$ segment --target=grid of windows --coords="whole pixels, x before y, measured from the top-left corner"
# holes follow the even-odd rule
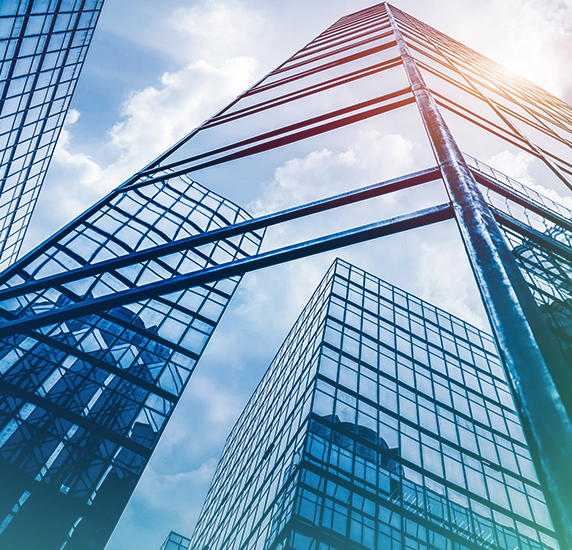
[[[338,259],[304,310],[228,438],[192,540],[191,548],[228,549],[251,548],[312,550],[356,548],[469,549],[559,548],[509,390],[490,335]]]
[[[245,219],[241,212],[180,174],[252,155],[370,119],[394,110],[410,111],[417,100],[408,82],[412,62],[447,120],[469,122],[456,138],[478,157],[480,143],[511,144],[540,160],[548,183],[570,183],[571,114],[567,105],[428,26],[384,3],[341,19],[321,35],[70,226],[0,278],[0,313],[14,327],[47,313],[52,324],[4,340],[0,349],[0,388],[7,396],[0,445],[10,478],[28,480],[7,495],[0,536],[7,536],[41,497],[29,480],[57,489],[74,541],[94,535],[104,516],[118,517],[117,495],[128,495],[236,284],[236,278],[137,301],[89,311],[95,301],[109,299],[258,251],[260,234],[241,235],[195,247],[169,248],[172,242]],[[276,363],[284,367],[274,380],[279,413],[271,433],[254,417],[231,437],[247,441],[253,455],[233,475],[231,493],[214,484],[212,495],[228,518],[215,544],[280,546],[288,533],[299,542],[319,523],[324,546],[335,546],[338,535],[365,546],[387,539],[418,548],[441,536],[445,547],[483,543],[499,547],[553,545],[551,528],[507,388],[489,337],[367,276],[356,284],[333,270]],[[70,1],[6,1],[0,4],[0,22],[15,38],[2,42],[4,88],[0,118],[15,176],[6,186],[8,203],[0,202],[0,220],[23,235],[27,217],[19,217],[18,203],[31,210],[101,5]],[[566,333],[570,226],[563,208],[464,155],[479,184],[493,190],[486,196],[538,301]],[[297,512],[304,468],[327,469],[337,486],[358,470],[357,456],[364,471],[390,471],[385,507],[391,516],[333,499],[327,484],[314,492],[315,512],[305,524]],[[67,494],[88,504],[81,516],[65,508]],[[431,519],[432,494],[442,495],[440,521]],[[548,249],[529,235],[537,228],[553,239]],[[20,242],[0,229],[12,259]],[[29,112],[39,115],[42,136],[34,137]],[[306,445],[321,438],[324,454],[318,459]],[[405,496],[415,504],[414,518],[406,513]],[[81,316],[68,318],[75,305],[86,305]],[[79,483],[74,464],[86,465]],[[50,9],[62,10],[63,18],[52,16]],[[61,70],[40,64],[56,61]],[[265,412],[272,401],[258,404]],[[17,187],[26,180],[33,189]]]
[[[190,539],[187,538],[174,532],[171,532],[159,550],[188,550],[190,543]]]
[[[228,438],[195,533],[191,539],[193,548],[235,548],[241,548],[254,539],[264,540],[264,533],[270,529],[269,508],[287,509],[292,496],[288,494],[286,482],[299,458],[312,399],[312,390],[327,310],[327,303],[333,280],[333,267],[322,282],[278,352],[272,367],[266,374]]]
[[[483,163],[466,155],[477,178],[486,201],[497,216],[502,213],[501,229],[536,302],[546,317],[568,364],[572,369],[572,225],[569,220],[572,219],[572,211],[566,207],[504,175]]]
[[[16,548],[25,531],[28,544],[35,535],[39,547],[57,550],[68,540],[66,548],[103,548],[131,494],[193,370],[238,283],[239,276],[101,311],[87,309],[79,316],[37,330],[4,338],[0,343],[0,474],[3,490],[0,500],[0,543]],[[151,185],[117,191],[83,217],[4,272],[0,284],[3,291],[16,291],[23,282],[39,285],[26,294],[1,301],[0,313],[6,321],[85,303],[125,288],[130,289],[257,253],[262,236],[249,233],[195,247],[188,246],[147,257],[144,251],[250,218],[242,209],[189,179],[179,178]],[[50,275],[96,268],[94,274],[50,287]],[[116,269],[99,269],[105,259],[128,259],[130,263]],[[38,520],[46,523],[43,530],[36,527]]]
[[[536,300],[548,320],[550,328],[556,337],[568,365],[572,370],[572,298],[571,294],[572,282],[572,266],[570,261],[572,253],[571,241],[572,233],[564,229],[554,227],[545,243],[539,243],[533,239],[527,238],[518,232],[505,229],[505,236],[510,243],[515,257]],[[554,249],[551,245],[552,238],[559,243],[559,249]]]
[[[0,4],[0,267],[7,267],[16,259],[67,112],[104,0],[3,0]]]

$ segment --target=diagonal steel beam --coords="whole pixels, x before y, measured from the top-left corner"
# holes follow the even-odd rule
[[[450,203],[444,203],[436,206],[416,211],[412,213],[355,228],[260,254],[169,279],[86,301],[54,310],[22,318],[0,325],[0,338],[87,315],[197,286],[264,268],[385,236],[443,221],[452,219],[454,214]]]
[[[571,386],[571,374],[541,311],[535,301],[491,211],[486,203],[468,166],[414,60],[392,13],[395,9],[385,3],[416,102],[434,152],[442,169],[443,179],[455,210],[455,215],[461,235],[492,329],[538,476],[545,490],[546,501],[560,544],[572,550],[572,470],[569,465],[572,454],[572,399],[566,392]]]
[[[131,189],[183,175],[278,148],[347,126],[367,119],[415,103],[414,99],[410,94],[411,90],[407,88],[348,107],[340,109],[268,132],[198,155],[184,159],[182,163],[190,163],[230,151],[235,151],[213,159],[178,170],[168,171],[169,166],[164,167],[158,174],[148,179],[138,179],[145,176],[137,173],[137,181],[123,185],[122,190]],[[391,103],[384,103],[399,96],[406,96],[402,99],[395,100]]]
[[[0,301],[51,287],[57,286],[144,262],[154,260],[167,255],[269,227],[275,225],[373,198],[436,180],[441,176],[440,170],[435,167],[364,187],[316,201],[207,232],[133,253],[55,275],[31,281],[12,287],[0,290]]]

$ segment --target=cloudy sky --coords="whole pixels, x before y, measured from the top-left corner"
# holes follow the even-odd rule
[[[53,162],[24,246],[28,249],[112,189],[345,14],[367,7],[371,2],[360,0],[187,0],[107,0]],[[156,550],[171,529],[187,535],[191,534],[225,438],[283,338],[336,254],[269,269],[245,277],[235,298],[215,334],[109,545],[107,550]],[[195,179],[255,213],[268,212],[306,201],[354,187],[430,166],[433,162],[412,121],[404,132],[399,129],[408,114],[388,118],[382,130],[371,125],[351,135],[351,143],[331,140],[302,151],[245,164],[234,173],[223,170],[193,175]],[[400,0],[394,5],[528,78],[572,104],[572,4],[571,0]],[[448,223],[339,252],[344,258],[482,327],[488,326],[453,224]],[[428,186],[388,201],[380,201],[360,212],[359,222],[402,212],[404,206],[418,208],[445,198],[438,188]],[[266,246],[282,245],[317,229],[304,224],[270,232]],[[338,216],[337,223],[355,223],[351,213]],[[525,161],[518,169],[522,178],[530,178]],[[327,219],[320,228],[335,229]]]

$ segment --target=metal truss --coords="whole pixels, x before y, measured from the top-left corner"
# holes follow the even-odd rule
[[[185,274],[173,275],[152,283],[135,285],[125,290],[118,290],[110,287],[105,294],[96,298],[91,296],[74,304],[62,304],[44,312],[21,310],[18,317],[12,313],[10,303],[27,301],[32,293],[40,295],[54,289],[60,289],[70,284],[92,285],[94,279],[119,274],[119,270],[149,262],[159,262],[162,258],[177,253],[186,253],[204,245],[246,234],[278,224],[417,185],[436,179],[440,175],[437,170],[431,169],[269,215],[257,218],[130,254],[68,271],[64,273],[35,280],[0,290],[0,307],[6,303],[6,309],[0,309],[0,315],[7,319],[12,318],[11,322],[0,326],[0,337],[7,336],[80,317],[197,286],[278,264],[434,223],[453,218],[451,204],[442,204],[406,215],[374,223],[274,250],[235,260]]]
[[[1,383],[23,400],[28,393],[9,377],[13,365],[28,353],[28,345],[39,346],[85,362],[133,386],[133,396],[139,387],[164,403],[161,423],[133,436],[133,423],[120,429],[69,411],[35,390],[33,402],[145,458],[149,454],[241,275],[247,272],[445,220],[455,218],[485,306],[561,545],[572,547],[572,473],[568,464],[572,451],[572,301],[572,211],[496,171],[461,150],[442,115],[450,112],[485,132],[534,156],[560,181],[571,187],[572,109],[525,80],[505,72],[484,57],[385,3],[343,18],[81,216],[0,276],[0,333],[5,347],[0,360]],[[377,117],[407,106],[417,106],[436,159],[436,167],[254,219],[223,201],[187,178],[188,174],[280,148]],[[450,199],[447,203],[266,252],[258,251],[265,228],[437,180],[442,181]],[[387,75],[394,69],[403,70],[409,84],[349,104],[320,106],[320,95]],[[124,368],[118,354],[109,353],[111,340],[126,332],[121,349],[135,345],[138,358],[149,341],[156,345],[155,360],[179,382],[161,383],[162,376],[136,370],[137,359]],[[193,336],[170,337],[160,330],[168,322],[197,327]],[[94,349],[82,345],[84,334],[103,333],[110,324],[115,328]],[[213,316],[187,304],[197,302],[200,295],[219,305]],[[440,84],[454,87],[457,98],[440,91]],[[276,128],[273,116],[278,112],[283,117]],[[192,201],[181,213],[179,202]],[[193,347],[198,333],[203,335],[200,345]],[[153,408],[140,401],[138,410]],[[438,84],[429,86],[426,81],[435,78]]]

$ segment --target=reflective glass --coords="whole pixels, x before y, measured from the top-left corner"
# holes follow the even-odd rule
[[[38,0],[9,0],[1,2],[0,13],[0,152],[0,270],[16,261],[38,195],[78,79],[102,5],[104,0],[87,0],[83,2],[45,2]],[[31,191],[33,196],[24,198]]]

